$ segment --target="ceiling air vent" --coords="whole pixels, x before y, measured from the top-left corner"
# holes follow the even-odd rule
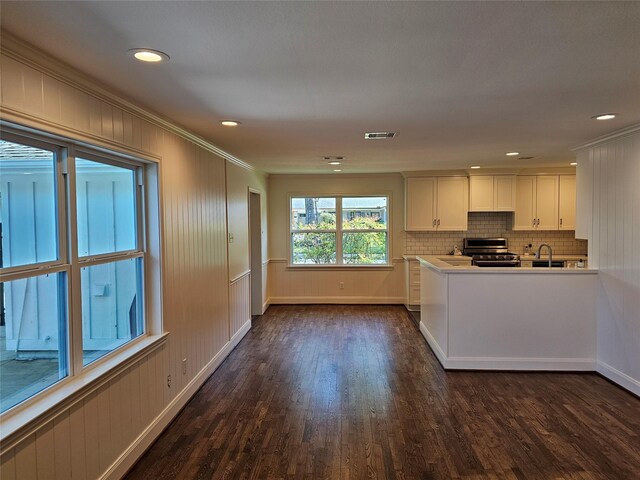
[[[393,138],[397,136],[399,132],[366,132],[364,135],[366,140],[367,139],[382,139]]]

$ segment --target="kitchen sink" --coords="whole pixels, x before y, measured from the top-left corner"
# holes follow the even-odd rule
[[[543,260],[539,259],[541,260],[533,260],[532,263],[532,267],[541,268],[548,268],[549,264],[548,260]],[[552,268],[564,268],[564,261],[552,261],[552,265],[551,263]]]

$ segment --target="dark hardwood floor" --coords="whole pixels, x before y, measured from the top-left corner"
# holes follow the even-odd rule
[[[307,479],[626,479],[640,479],[640,400],[594,374],[456,372],[443,371],[403,306],[315,306],[272,306],[168,428],[126,477],[132,479],[294,478]]]

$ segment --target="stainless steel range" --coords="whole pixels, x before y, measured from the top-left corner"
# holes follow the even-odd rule
[[[463,255],[472,256],[472,264],[481,267],[520,267],[520,255],[508,251],[508,242],[506,238],[464,238]]]

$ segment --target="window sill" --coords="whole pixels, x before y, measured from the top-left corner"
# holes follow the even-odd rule
[[[308,269],[312,270],[316,269],[321,270],[392,270],[394,269],[394,264],[384,264],[362,265],[326,265],[306,264],[302,265],[296,264],[288,264],[287,267],[288,270],[303,270]]]
[[[2,426],[0,437],[3,452],[11,448],[23,439],[31,434],[39,427],[84,398],[142,358],[165,344],[169,333],[165,333],[158,335],[149,335],[131,343],[88,370],[79,375],[62,380],[36,395],[32,400],[28,400],[0,415]]]

